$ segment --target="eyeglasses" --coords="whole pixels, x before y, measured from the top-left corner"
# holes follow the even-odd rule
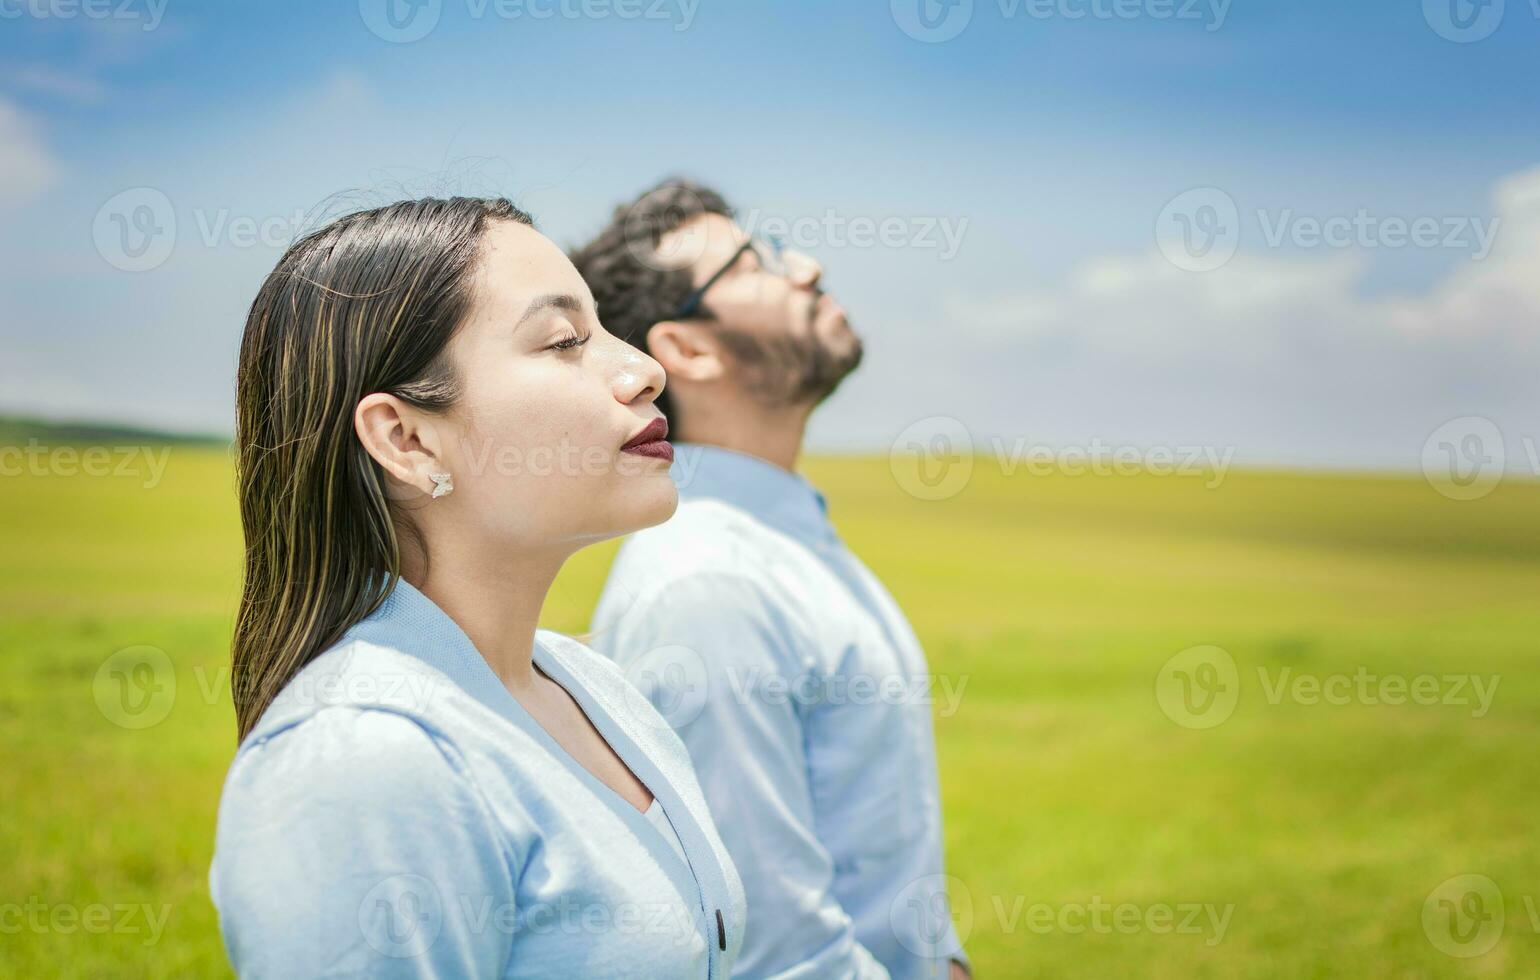
[[[719,269],[715,272],[699,287],[693,290],[683,301],[674,315],[675,319],[685,319],[700,313],[705,293],[736,264],[745,252],[754,251],[758,260],[760,270],[774,276],[784,277],[789,273],[783,241],[777,236],[749,237]]]

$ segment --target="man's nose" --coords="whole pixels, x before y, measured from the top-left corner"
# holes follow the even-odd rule
[[[821,279],[823,270],[820,264],[810,256],[794,250],[788,250],[784,254],[789,279],[797,286],[805,288],[810,288],[817,285]]]

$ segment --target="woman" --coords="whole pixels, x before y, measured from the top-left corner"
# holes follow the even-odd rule
[[[293,245],[263,285],[250,312],[239,358],[237,432],[246,575],[234,640],[233,687],[242,742],[224,786],[210,883],[230,958],[241,976],[728,977],[742,937],[743,890],[707,812],[686,753],[663,720],[608,662],[573,640],[535,628],[543,600],[564,560],[584,545],[666,520],[676,508],[665,422],[652,403],[665,382],[660,366],[602,329],[588,288],[564,255],[506,200],[414,200],[344,217]]]

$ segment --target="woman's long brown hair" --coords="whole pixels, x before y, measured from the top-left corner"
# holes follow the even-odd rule
[[[398,526],[378,467],[354,434],[354,407],[370,392],[388,392],[429,411],[451,408],[459,392],[446,349],[470,307],[484,231],[496,219],[533,223],[506,199],[453,198],[406,201],[342,217],[293,244],[263,284],[249,312],[239,356],[236,423],[237,479],[245,545],[243,590],[233,638],[232,686],[240,740],[244,740],[279,691],[311,660],[377,607],[400,577]]]

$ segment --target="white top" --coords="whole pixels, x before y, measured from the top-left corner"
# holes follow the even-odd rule
[[[688,862],[676,831],[656,798],[654,798],[645,815],[678,855]]]
[[[570,638],[539,630],[532,651],[534,665],[566,690],[625,766],[661,800],[688,860],[680,860],[641,812],[573,759],[517,701],[454,620],[403,579],[376,610],[289,681],[241,746],[224,785],[209,884],[234,973],[246,980],[286,980],[297,976],[546,978],[679,978],[728,980],[744,933],[744,892],[708,813],[685,750],[655,710],[609,662]],[[643,929],[624,913],[650,909]]]
[[[966,961],[946,901],[941,810],[932,720],[935,696],[945,691],[953,711],[961,680],[932,674],[917,636],[884,585],[843,545],[828,518],[821,495],[804,479],[762,460],[718,448],[678,443],[672,472],[682,500],[673,519],[635,534],[619,551],[593,621],[594,648],[618,662],[687,747],[714,821],[743,881],[750,917],[736,969],[737,977],[838,977],[844,980],[924,980],[948,975],[951,958]]]

